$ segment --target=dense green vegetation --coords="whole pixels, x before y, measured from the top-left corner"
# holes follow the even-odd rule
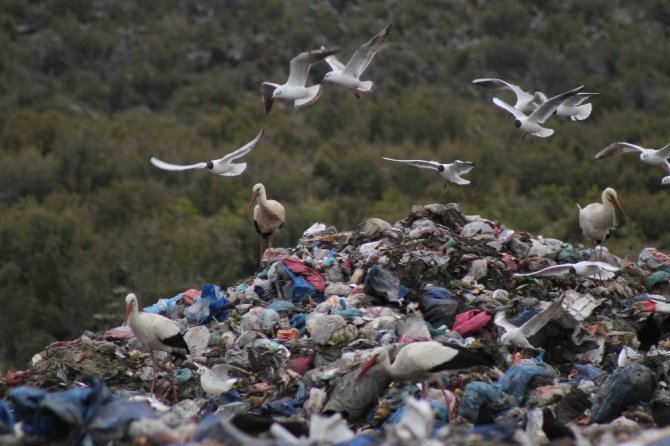
[[[207,282],[228,286],[256,271],[257,241],[247,206],[253,183],[264,182],[270,196],[285,203],[288,222],[275,244],[292,246],[305,228],[318,219],[348,230],[372,215],[392,221],[405,217],[412,204],[459,201],[466,211],[499,220],[511,228],[582,244],[575,203],[595,202],[606,185],[616,188],[629,217],[607,246],[619,255],[651,245],[670,252],[670,189],[660,188],[661,170],[641,164],[633,154],[595,161],[592,155],[615,140],[659,148],[670,141],[670,6],[665,0],[623,1],[436,1],[410,2],[235,0],[132,1],[128,0],[5,0],[0,5],[0,348],[1,362],[20,366],[52,339],[73,339],[84,329],[101,329],[121,322],[121,297],[127,288],[137,291],[145,304]],[[376,92],[359,100],[340,87],[327,86],[318,102],[302,111],[277,106],[265,117],[259,91],[261,81],[285,81],[290,58],[304,50],[338,45],[343,59],[391,21],[395,28],[365,77],[375,80]],[[490,104],[493,95],[512,101],[510,94],[476,87],[469,82],[477,77],[497,77],[552,95],[585,83],[587,91],[598,91],[592,116],[582,123],[550,121],[557,134],[546,140],[523,140],[502,111]],[[172,162],[192,162],[219,157],[251,139],[263,126],[267,136],[245,160],[250,164],[243,176],[223,179],[203,171],[180,173],[162,172],[147,162],[152,154]],[[431,172],[382,161],[381,157],[475,161],[470,187],[445,187]],[[327,68],[315,65],[310,78],[317,83]],[[95,314],[114,314],[113,318],[94,318]]]

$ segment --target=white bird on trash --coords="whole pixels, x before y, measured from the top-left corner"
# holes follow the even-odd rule
[[[135,294],[131,293],[126,296],[126,310],[124,324],[127,322],[136,337],[150,352],[152,362],[153,372],[150,394],[154,396],[154,389],[157,376],[157,367],[154,354],[154,350],[166,351],[169,356],[169,364],[172,381],[173,402],[177,402],[177,394],[174,373],[174,365],[171,359],[171,355],[181,359],[186,359],[185,355],[191,353],[180,331],[179,325],[174,321],[161,315],[139,311],[137,298]]]
[[[670,185],[670,175],[662,178],[661,185]]]
[[[517,85],[509,83],[501,79],[493,78],[480,78],[472,81],[473,84],[488,88],[500,90],[511,90],[516,96],[516,101],[513,107],[523,113],[528,114],[532,113],[539,105],[548,98],[539,92],[532,94],[525,91]]]
[[[197,372],[200,376],[200,382],[204,392],[209,395],[218,396],[230,390],[238,378],[229,378],[229,367],[224,364],[218,364],[211,369],[205,366],[197,364]]]
[[[658,150],[654,149],[641,147],[641,146],[625,142],[616,142],[603,149],[595,155],[594,159],[600,159],[623,153],[639,153],[640,160],[644,163],[660,167],[667,172],[670,173],[670,164],[667,159],[670,157],[670,143]]]
[[[601,197],[602,203],[591,203],[582,209],[578,203],[579,215],[579,223],[584,236],[592,240],[596,245],[601,246],[600,254],[602,255],[602,243],[610,237],[611,233],[616,227],[616,221],[615,208],[619,209],[625,219],[625,214],[616,192],[613,188],[608,187],[602,193]]]
[[[262,266],[263,246],[263,239],[268,239],[268,248],[271,248],[274,235],[278,230],[282,228],[285,222],[285,210],[282,204],[274,200],[267,199],[266,191],[263,184],[259,183],[253,186],[252,193],[252,197],[249,206],[257,202],[253,209],[253,219],[256,230],[260,237],[260,263]]]
[[[188,165],[178,165],[165,162],[155,157],[151,157],[150,161],[153,165],[161,169],[171,171],[181,171],[195,169],[209,169],[212,173],[224,176],[237,176],[244,172],[248,163],[233,163],[233,161],[249,153],[257,144],[263,135],[264,131],[262,129],[254,139],[243,146],[219,159]]]
[[[293,58],[290,62],[290,72],[287,82],[281,85],[269,82],[263,82],[261,86],[262,97],[266,112],[267,114],[270,110],[276,98],[288,101],[294,101],[294,108],[301,108],[309,105],[317,100],[321,93],[322,89],[322,85],[318,84],[306,87],[306,83],[308,79],[308,73],[311,65],[321,61],[328,56],[337,53],[339,49],[330,50],[324,49],[318,49],[301,53]]]
[[[470,171],[474,167],[474,163],[465,161],[455,160],[454,162],[445,164],[434,161],[416,160],[404,160],[394,159],[386,157],[381,157],[386,160],[410,165],[421,168],[434,169],[445,181],[445,188],[449,181],[450,182],[460,185],[465,185],[470,184],[470,181],[460,176]]]
[[[447,346],[435,341],[408,343],[400,349],[393,363],[390,362],[388,349],[381,347],[374,349],[361,369],[357,379],[361,378],[374,366],[379,364],[386,375],[397,381],[423,381],[422,392],[424,399],[426,392],[425,381],[435,380],[443,392],[446,402],[448,398],[442,382],[440,376],[448,372],[454,372],[478,366],[494,366],[495,360],[490,354],[472,349],[455,345]]]
[[[604,262],[585,261],[581,261],[576,263],[568,263],[550,266],[530,273],[516,273],[512,275],[515,277],[534,277],[561,276],[569,273],[594,279],[607,280],[613,278],[620,268]]]
[[[500,311],[495,314],[494,323],[506,331],[500,336],[500,342],[504,345],[513,345],[524,348],[532,349],[536,350],[536,348],[530,344],[527,338],[532,336],[541,330],[544,326],[558,315],[562,311],[561,306],[563,295],[553,301],[542,311],[531,318],[522,325],[518,327],[508,321],[504,311]]]
[[[557,109],[564,101],[580,92],[584,87],[584,85],[574,89],[555,96],[549,99],[537,107],[531,114],[527,115],[502,100],[498,98],[493,98],[493,103],[513,115],[515,119],[514,123],[515,127],[524,132],[523,138],[529,134],[544,138],[551,136],[555,130],[540,126],[555,113]]]
[[[355,96],[360,97],[357,93],[373,93],[375,86],[371,80],[361,81],[360,77],[370,64],[390,32],[393,25],[389,24],[384,29],[363,45],[357,50],[345,65],[334,55],[327,56],[324,60],[330,66],[332,71],[326,73],[322,81],[339,85],[349,89],[355,90]],[[326,50],[323,46],[321,49]]]

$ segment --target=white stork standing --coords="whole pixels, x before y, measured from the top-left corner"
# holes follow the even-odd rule
[[[597,245],[601,246],[600,253],[602,256],[602,244],[606,239],[610,237],[611,233],[616,227],[616,221],[615,208],[619,209],[625,219],[625,214],[616,192],[613,188],[608,187],[601,194],[602,203],[592,203],[583,208],[577,204],[579,211],[579,223],[585,237],[589,238]]]
[[[252,197],[249,206],[257,202],[253,209],[253,219],[256,230],[260,237],[260,263],[262,266],[263,248],[263,239],[268,239],[268,248],[271,248],[274,235],[278,230],[282,228],[285,222],[285,211],[283,205],[275,200],[271,200],[267,199],[266,191],[263,184],[259,183],[253,186],[252,193]]]
[[[157,376],[157,367],[154,354],[154,350],[164,351],[178,358],[185,359],[185,355],[190,353],[187,345],[180,331],[179,325],[172,320],[161,315],[139,311],[137,297],[132,292],[125,297],[127,304],[124,323],[128,322],[128,324],[138,340],[149,349],[152,361],[153,372],[151,388],[151,395],[154,395],[154,389]],[[169,363],[172,381],[173,402],[177,402],[177,394],[174,373],[174,366],[170,358]]]
[[[373,350],[370,357],[363,366],[357,378],[362,378],[374,365],[379,364],[388,376],[397,381],[422,381],[422,395],[425,399],[426,391],[425,381],[435,380],[443,393],[446,405],[450,403],[440,376],[445,373],[458,371],[478,366],[492,366],[495,362],[490,354],[472,349],[455,345],[451,347],[435,341],[426,341],[410,343],[401,348],[392,364],[390,361],[389,354],[385,348],[380,347]]]

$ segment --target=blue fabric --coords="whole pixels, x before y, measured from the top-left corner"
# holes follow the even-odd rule
[[[24,430],[27,435],[53,441],[59,441],[76,432],[76,430],[89,423],[98,411],[100,407],[116,398],[111,395],[102,381],[95,378],[90,388],[78,388],[50,393],[46,391],[29,387],[20,387],[10,390],[8,395],[18,421],[22,421]]]
[[[302,406],[306,400],[306,388],[304,382],[299,382],[298,389],[294,398],[287,397],[276,400],[267,404],[267,405],[273,412],[283,416],[291,416],[295,414],[297,408]]]
[[[306,296],[318,297],[320,294],[309,283],[303,276],[294,274],[283,264],[279,263],[278,266],[279,273],[288,281],[292,283],[287,283],[282,287],[282,291],[285,298],[291,300],[295,303],[299,302]]]
[[[189,323],[202,325],[207,324],[215,318],[219,321],[224,320],[227,316],[230,310],[226,309],[228,301],[220,287],[210,284],[205,284],[202,289],[200,297],[196,298],[191,306],[184,310],[184,315]]]
[[[525,400],[525,394],[528,384],[534,377],[539,376],[551,379],[555,379],[554,373],[543,367],[535,365],[517,365],[509,368],[497,382],[491,384],[479,381],[470,382],[465,388],[460,401],[459,414],[474,422],[478,417],[480,409],[484,404],[495,415],[514,407],[522,405]],[[513,397],[509,399],[506,395]]]
[[[13,417],[8,404],[6,401],[0,401],[0,435],[5,434],[14,434],[14,424]]]
[[[144,308],[142,311],[157,314],[166,315],[168,311],[174,307],[177,303],[181,301],[183,297],[183,293],[180,293],[171,298],[161,298],[155,303],[149,306]]]
[[[425,286],[423,295],[420,299],[420,305],[424,318],[432,327],[449,326],[453,324],[455,316],[461,308],[461,304],[448,289],[436,286]]]
[[[577,374],[574,380],[578,383],[583,380],[595,381],[604,376],[608,373],[603,370],[591,365],[587,364],[575,364],[574,367],[577,371]]]
[[[508,321],[518,327],[522,326],[526,322],[533,317],[536,313],[530,308],[525,308],[510,318]]]
[[[350,440],[343,442],[333,444],[333,446],[370,446],[378,444],[380,438],[372,436],[368,434],[361,434]]]
[[[490,424],[475,426],[468,431],[468,434],[472,434],[480,436],[482,440],[492,442],[512,442],[513,437],[517,427],[512,423],[507,424]]]
[[[656,379],[654,373],[646,366],[637,363],[633,363],[625,368],[618,368],[604,381],[597,394],[592,411],[591,421],[597,423],[603,423],[608,422],[620,415],[623,410],[630,405],[649,400],[651,398],[656,386]]]

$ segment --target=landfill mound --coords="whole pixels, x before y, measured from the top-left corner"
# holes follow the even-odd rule
[[[34,357],[29,369],[9,372],[0,384],[0,441],[9,444],[168,444],[172,443],[244,445],[313,444],[364,445],[389,444],[550,444],[648,444],[670,440],[670,391],[667,386],[670,363],[670,257],[650,247],[642,250],[635,264],[603,250],[577,248],[561,241],[514,231],[498,222],[463,214],[458,204],[415,206],[407,218],[392,224],[372,217],[353,231],[342,232],[318,222],[306,230],[295,248],[266,250],[263,271],[225,290],[211,284],[154,302],[143,310],[161,314],[179,323],[191,354],[176,364],[175,377],[180,400],[172,405],[167,353],[156,352],[160,366],[155,398],[149,394],[152,371],[150,355],[126,326],[112,328],[105,333],[86,332],[77,340],[53,343]],[[412,364],[400,364],[402,347],[433,340],[450,347],[459,359],[469,351],[477,361],[491,357],[492,365],[459,370],[430,369],[427,385],[422,378],[397,380],[379,364],[361,369],[379,346],[401,366],[418,368],[436,358],[415,357]],[[214,371],[206,383],[204,366]]]

